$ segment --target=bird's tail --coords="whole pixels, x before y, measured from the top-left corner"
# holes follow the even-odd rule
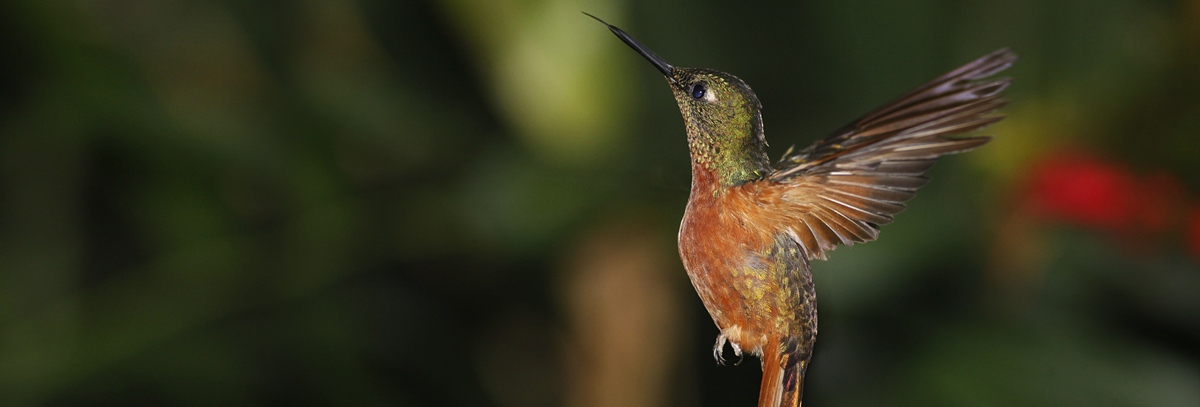
[[[800,407],[802,401],[803,381],[811,353],[800,348],[800,341],[796,338],[783,338],[782,344],[772,344],[765,347],[763,357],[763,376],[760,388],[759,407]]]

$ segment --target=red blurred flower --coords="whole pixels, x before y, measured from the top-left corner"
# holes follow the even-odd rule
[[[1152,235],[1160,235],[1168,231],[1173,222],[1178,222],[1184,206],[1184,196],[1182,184],[1172,174],[1165,172],[1158,172],[1143,179],[1139,182],[1138,192],[1135,198],[1135,222],[1139,231]]]
[[[1186,231],[1187,247],[1193,256],[1200,258],[1200,206],[1197,206],[1191,214],[1186,227]]]
[[[1134,217],[1135,199],[1137,188],[1133,177],[1126,169],[1086,153],[1078,151],[1066,151],[1048,156],[1032,169],[1027,197],[1039,215],[1084,226],[1106,229],[1122,229],[1130,225]]]
[[[1033,167],[1027,180],[1022,208],[1037,218],[1101,230],[1112,234],[1123,249],[1141,253],[1153,252],[1162,239],[1183,218],[1185,199],[1182,185],[1173,174],[1160,171],[1144,177],[1137,177],[1124,165],[1104,159],[1083,150],[1069,149],[1048,155]],[[1200,255],[1200,220],[1189,218],[1189,247]]]

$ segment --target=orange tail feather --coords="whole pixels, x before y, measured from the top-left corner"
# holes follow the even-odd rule
[[[763,356],[763,376],[760,388],[759,407],[800,407],[802,401],[803,381],[810,354],[802,354],[801,350],[796,347],[797,341],[785,339],[785,346],[773,345],[767,346]]]

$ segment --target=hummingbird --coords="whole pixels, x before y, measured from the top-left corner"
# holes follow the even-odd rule
[[[722,365],[726,342],[740,359],[744,351],[760,358],[763,370],[758,407],[800,407],[803,383],[817,337],[817,301],[809,262],[826,259],[826,251],[877,239],[881,225],[889,224],[928,179],[924,174],[941,155],[965,152],[989,142],[990,136],[950,137],[980,129],[1004,118],[992,113],[1008,103],[1000,97],[1010,78],[986,79],[1010,66],[1017,56],[1007,48],[995,51],[920,86],[799,151],[789,150],[774,164],[767,156],[760,102],[748,84],[733,75],[713,69],[675,67],[622,30],[588,13],[664,74],[684,119],[689,150],[692,182],[678,237],[679,254],[690,280],[719,331],[712,355]]]

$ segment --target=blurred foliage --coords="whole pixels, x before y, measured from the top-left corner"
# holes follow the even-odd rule
[[[749,405],[757,396],[759,366],[716,367],[708,351],[716,332],[677,261],[672,243],[690,184],[681,120],[660,75],[581,11],[590,11],[625,29],[675,64],[726,70],[746,80],[760,95],[773,157],[794,143],[802,146],[914,86],[991,50],[1010,45],[1020,54],[1005,120],[987,131],[997,140],[972,153],[942,160],[918,198],[872,244],[840,249],[814,267],[821,304],[821,334],[806,388],[806,405],[1069,406],[1200,406],[1200,185],[1200,1],[1066,0],[870,2],[645,2],[540,0],[63,1],[11,0],[0,3],[0,406],[180,405],[648,406]],[[1071,209],[1120,214],[1127,223],[1097,223]],[[1095,187],[1071,194],[1054,193],[1086,179]]]

